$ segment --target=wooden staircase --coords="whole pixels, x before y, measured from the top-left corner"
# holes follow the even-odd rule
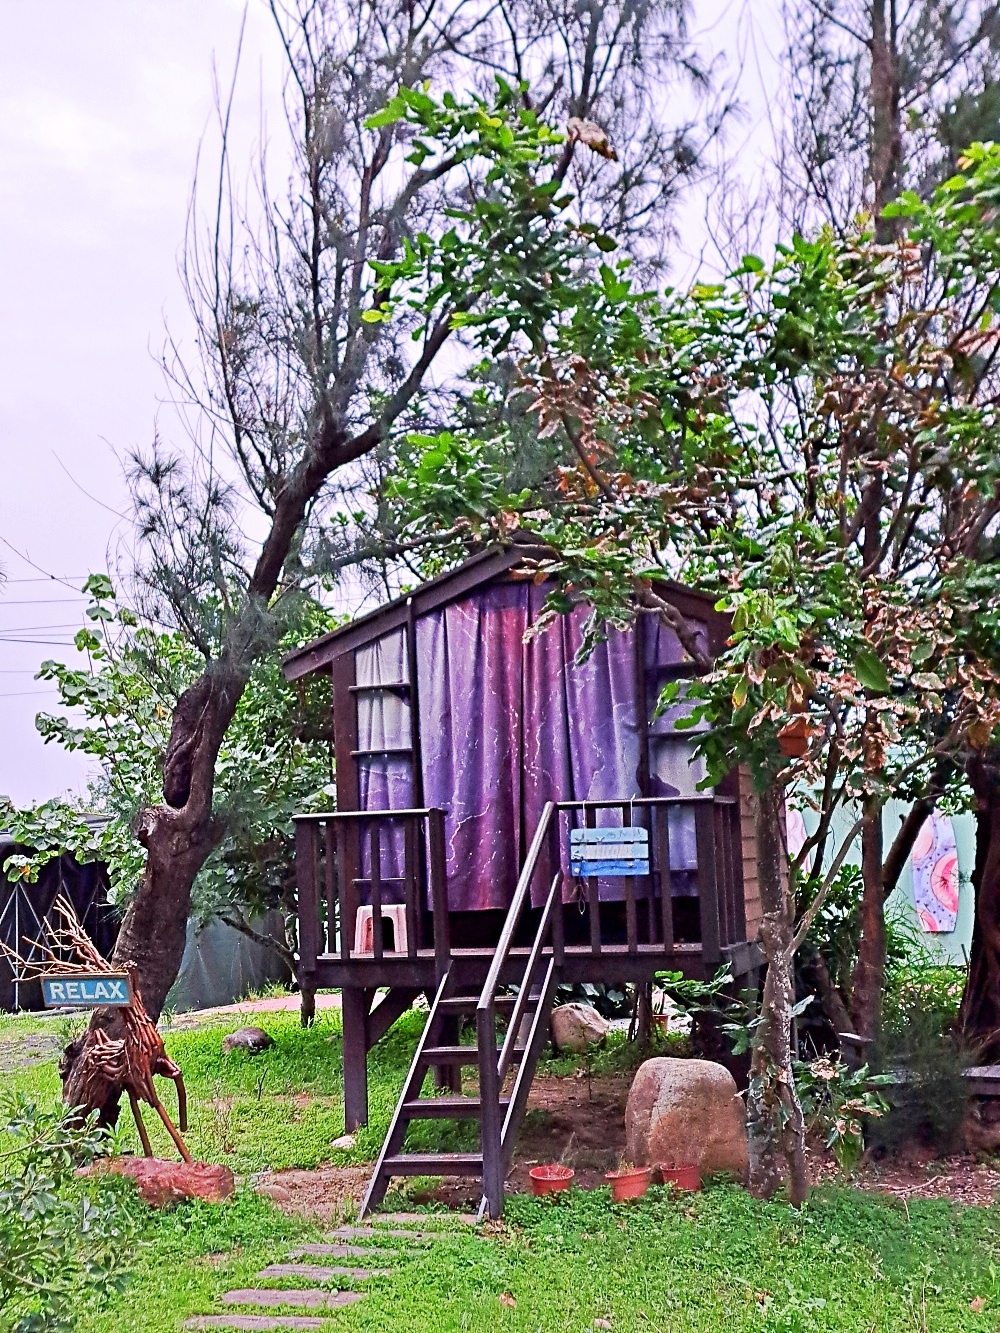
[[[547,1038],[551,1009],[563,956],[560,872],[554,875],[515,996],[498,994],[500,976],[510,954],[542,850],[554,824],[557,808],[548,804],[535,834],[481,994],[457,994],[451,966],[442,975],[361,1209],[363,1218],[383,1200],[392,1176],[471,1176],[483,1179],[481,1214],[499,1218],[503,1208],[504,1184],[540,1055]],[[479,1153],[414,1153],[403,1150],[408,1126],[420,1119],[476,1119],[481,1127]],[[461,1094],[461,1069],[476,1066],[480,1083],[476,1097]],[[446,1095],[421,1095],[430,1070],[449,1091]],[[461,1044],[462,1020],[475,1015],[475,1043]],[[507,1019],[503,1042],[498,1042],[497,1018]]]

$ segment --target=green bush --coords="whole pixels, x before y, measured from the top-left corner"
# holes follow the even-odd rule
[[[93,1117],[83,1122],[67,1108],[42,1109],[23,1095],[4,1103],[3,1129],[10,1145],[0,1153],[0,1327],[13,1333],[61,1333],[74,1327],[81,1298],[100,1298],[123,1285],[121,1262],[132,1227],[122,1201],[121,1182],[104,1181],[82,1188],[74,1173],[79,1165],[91,1162],[107,1141],[107,1132],[97,1128]]]
[[[896,1083],[886,1092],[891,1111],[872,1129],[872,1146],[890,1150],[916,1143],[935,1150],[950,1151],[957,1147],[968,1100],[964,1069],[974,1061],[974,1054],[964,1049],[953,1031],[966,975],[963,968],[941,965],[923,937],[904,923],[890,923],[882,1029],[877,1054],[880,1066],[896,1075]]]

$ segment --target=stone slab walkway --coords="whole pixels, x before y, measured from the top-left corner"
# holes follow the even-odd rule
[[[287,1251],[289,1261],[305,1257],[360,1258],[369,1261],[365,1266],[355,1267],[279,1261],[262,1269],[256,1276],[258,1282],[295,1278],[322,1285],[287,1288],[267,1285],[228,1291],[220,1298],[221,1304],[265,1311],[296,1309],[330,1312],[366,1299],[366,1292],[331,1286],[338,1278],[357,1283],[392,1273],[392,1264],[413,1258],[413,1249],[396,1247],[384,1248],[387,1242],[402,1240],[419,1247],[417,1253],[424,1256],[434,1241],[453,1236],[477,1220],[470,1215],[396,1213],[375,1216],[361,1226],[339,1226],[330,1233],[330,1243],[305,1244]],[[280,1313],[243,1313],[235,1310],[227,1313],[200,1314],[186,1320],[184,1327],[191,1330],[226,1329],[237,1330],[323,1329],[328,1325],[326,1317]],[[448,1224],[458,1221],[458,1229]]]

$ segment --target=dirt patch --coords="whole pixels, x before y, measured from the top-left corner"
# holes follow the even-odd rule
[[[506,1189],[514,1194],[528,1192],[530,1166],[555,1161],[575,1169],[575,1185],[588,1190],[604,1184],[604,1173],[618,1166],[625,1148],[624,1113],[632,1075],[606,1076],[589,1081],[582,1073],[574,1077],[538,1077],[533,1084]],[[884,1194],[899,1200],[942,1199],[968,1206],[988,1206],[1000,1197],[1000,1166],[967,1153],[936,1159],[917,1154],[864,1163],[846,1178],[826,1151],[810,1149],[807,1154],[813,1183],[837,1183]],[[265,1174],[255,1184],[284,1210],[329,1222],[362,1199],[371,1167],[323,1167],[313,1171],[289,1170]],[[442,1181],[434,1188],[404,1187],[406,1197],[415,1203],[437,1202],[461,1211],[476,1211],[482,1189],[475,1179]]]
[[[878,1161],[863,1162],[849,1177],[845,1177],[825,1154],[810,1152],[810,1175],[816,1183],[824,1181],[849,1184],[860,1189],[884,1194],[902,1201],[941,1199],[968,1206],[990,1206],[1000,1195],[1000,1170],[996,1163],[983,1160],[967,1153],[935,1158],[917,1153],[903,1154]]]
[[[340,1167],[327,1166],[309,1170],[289,1169],[264,1173],[254,1179],[253,1185],[258,1192],[270,1198],[284,1212],[327,1222],[338,1220],[360,1202],[370,1175],[370,1167]]]
[[[42,1063],[48,1063],[58,1059],[66,1042],[60,1033],[54,1032],[28,1034],[16,1034],[0,1039],[0,1073],[10,1073]]]

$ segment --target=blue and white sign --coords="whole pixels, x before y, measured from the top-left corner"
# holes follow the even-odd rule
[[[41,977],[43,1000],[46,1007],[70,1007],[93,1008],[104,1006],[126,1007],[132,1002],[128,974],[96,973]]]
[[[577,878],[641,876],[649,874],[649,856],[648,831],[643,827],[622,827],[573,829],[570,834],[571,874]]]

